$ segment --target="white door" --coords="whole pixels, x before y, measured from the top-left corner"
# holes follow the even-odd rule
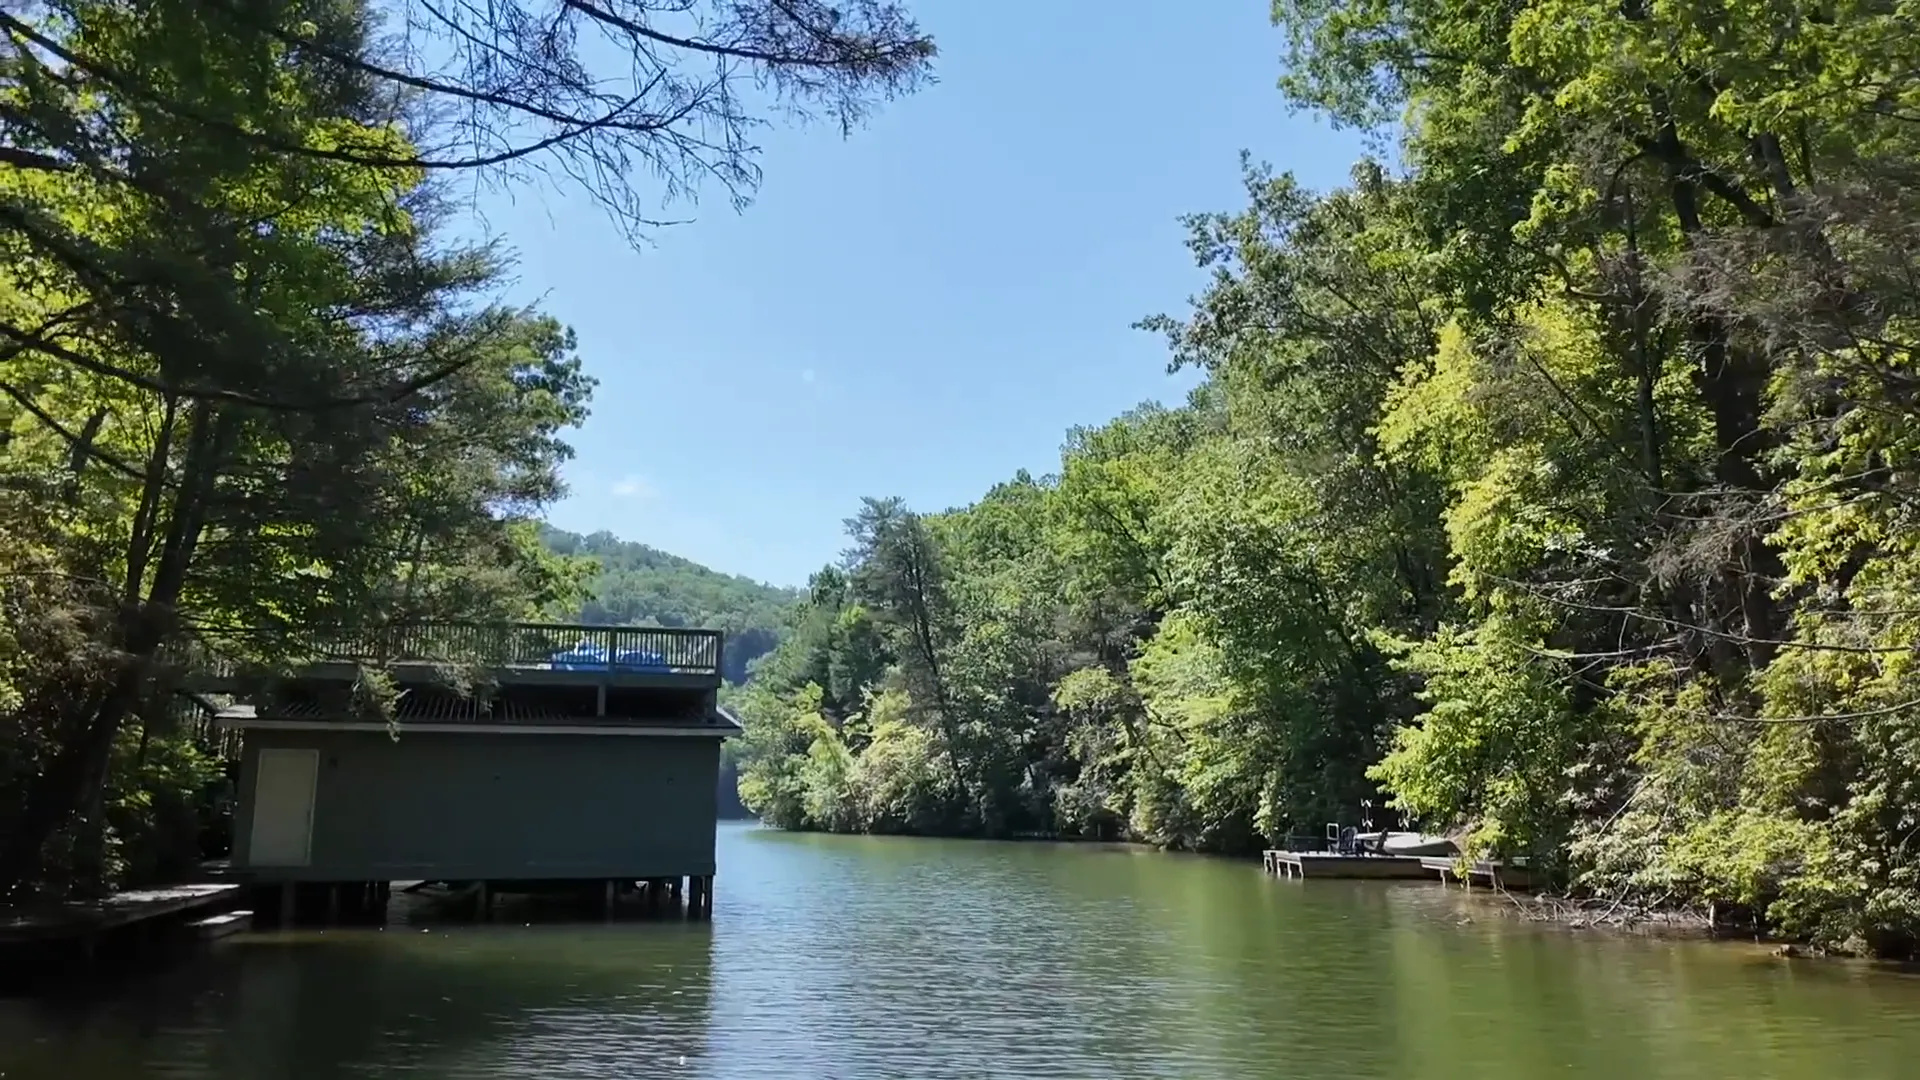
[[[248,862],[251,867],[297,867],[309,864],[318,757],[317,749],[262,749],[258,755]]]

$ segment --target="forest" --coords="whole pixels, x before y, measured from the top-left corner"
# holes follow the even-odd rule
[[[1920,938],[1920,472],[1916,318],[1920,313],[1920,30],[1906,4],[1649,4],[1551,0],[1468,6],[1408,0],[1276,0],[1273,13],[1286,70],[1276,104],[1376,133],[1380,151],[1329,192],[1247,162],[1243,205],[1190,218],[1191,254],[1208,279],[1185,311],[1141,321],[1206,382],[1180,407],[1144,406],[1101,427],[1069,432],[1056,473],[1013,476],[964,508],[921,513],[892,498],[867,499],[848,521],[849,555],[815,575],[791,632],[744,692],[743,799],[769,822],[789,828],[995,836],[1035,832],[1229,853],[1365,816],[1450,833],[1472,852],[1533,858],[1565,891],[1617,905],[1747,911],[1766,928],[1834,950],[1911,957]]]
[[[596,569],[544,546],[539,514],[565,492],[559,475],[596,385],[573,333],[537,308],[508,302],[514,260],[503,240],[476,233],[469,201],[476,190],[542,182],[595,202],[636,245],[664,220],[660,209],[705,190],[743,207],[760,177],[754,130],[811,116],[843,132],[929,76],[935,48],[898,5],[877,0],[503,0],[487,4],[380,5],[359,0],[46,0],[0,6],[0,903],[85,898],[138,883],[174,881],[197,862],[196,833],[228,752],[184,679],[211,654],[262,673],[286,668],[310,627],[576,617]],[[390,703],[390,689],[374,670],[361,681],[369,709]]]

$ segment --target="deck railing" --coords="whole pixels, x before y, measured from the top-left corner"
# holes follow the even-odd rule
[[[617,674],[671,674],[719,676],[724,634],[716,630],[628,626],[593,626],[585,624],[417,622],[368,628],[204,629],[198,636],[214,668],[238,654],[270,655],[296,665],[334,662],[451,664],[485,668],[601,671]]]

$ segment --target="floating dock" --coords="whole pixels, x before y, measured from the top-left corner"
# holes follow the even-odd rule
[[[1427,860],[1417,856],[1373,855],[1354,855],[1325,852],[1269,850],[1262,855],[1266,873],[1279,877],[1294,878],[1400,880],[1432,880],[1432,871],[1424,865]]]
[[[1319,851],[1268,850],[1263,853],[1263,867],[1270,876],[1292,879],[1434,880],[1436,875],[1442,884],[1458,883],[1471,887],[1476,885],[1521,891],[1534,889],[1540,880],[1531,867],[1494,860],[1464,861],[1455,857],[1424,855],[1356,854]]]
[[[231,911],[243,892],[238,884],[220,883],[125,891],[94,902],[51,903],[0,908],[0,994],[30,991],[65,980],[90,978],[103,971],[123,971],[129,964],[152,967],[246,927],[250,914]]]
[[[120,892],[95,903],[71,903],[22,908],[0,907],[0,946],[87,939],[134,925],[195,913],[211,913],[238,900],[242,888],[238,884],[192,884],[168,888]]]

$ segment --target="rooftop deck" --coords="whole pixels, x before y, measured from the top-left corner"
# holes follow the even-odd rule
[[[216,693],[237,688],[247,663],[269,659],[294,666],[304,678],[349,678],[362,664],[393,668],[400,681],[452,667],[486,671],[502,682],[543,685],[719,687],[724,634],[718,630],[573,624],[420,622],[369,628],[232,629],[202,632],[191,666],[197,671],[191,681],[195,688]]]
[[[717,707],[693,714],[658,714],[598,713],[529,703],[437,700],[420,701],[410,696],[401,698],[390,718],[377,719],[315,702],[272,702],[264,706],[237,704],[218,711],[213,721],[222,727],[318,730],[405,730],[430,732],[543,734],[605,734],[734,737],[742,733],[742,724],[727,708]]]

